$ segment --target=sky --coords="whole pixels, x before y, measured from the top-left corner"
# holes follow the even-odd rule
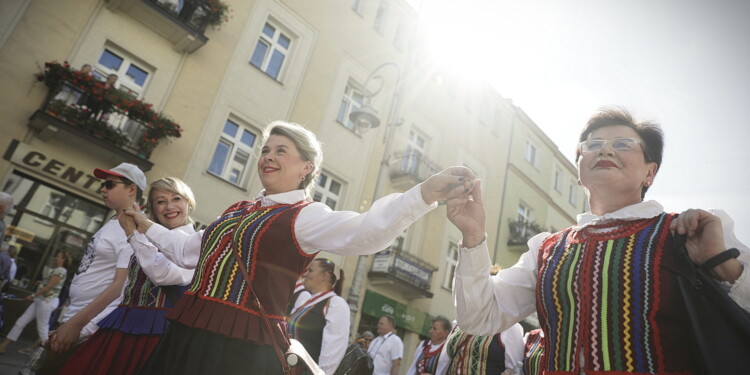
[[[588,118],[600,107],[613,105],[629,109],[637,118],[654,120],[662,126],[666,139],[663,164],[646,198],[657,200],[670,212],[680,212],[689,208],[722,208],[734,219],[736,236],[745,244],[750,244],[750,64],[750,1],[651,0],[568,0],[564,1],[542,0],[423,0],[420,28],[434,36],[444,61],[465,72],[477,72],[503,96],[525,111],[572,162],[579,132]]]

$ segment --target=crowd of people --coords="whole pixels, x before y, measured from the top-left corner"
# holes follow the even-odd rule
[[[722,211],[689,210],[680,214],[667,213],[657,201],[643,201],[661,166],[664,138],[658,124],[636,121],[625,110],[609,109],[594,114],[581,132],[576,157],[581,185],[587,190],[591,211],[580,215],[576,224],[556,233],[540,233],[528,241],[529,249],[514,266],[500,271],[490,263],[480,182],[467,167],[447,168],[404,193],[392,194],[375,201],[367,212],[336,211],[310,197],[322,164],[321,145],[314,134],[300,125],[277,121],[266,127],[256,170],[264,189],[251,199],[231,204],[204,230],[195,231],[190,215],[197,205],[191,189],[182,180],[166,176],[148,185],[141,169],[128,163],[92,172],[100,180],[103,203],[115,212],[90,240],[75,275],[65,274],[70,255],[60,251],[36,291],[27,297],[31,304],[0,346],[1,355],[35,317],[40,344],[49,350],[36,374],[281,374],[283,365],[275,350],[281,335],[297,339],[325,374],[335,374],[350,345],[350,307],[341,296],[345,273],[331,260],[318,255],[323,251],[344,256],[372,254],[385,248],[415,221],[445,200],[447,217],[463,233],[454,283],[456,322],[441,316],[432,320],[429,335],[414,348],[404,348],[393,316],[378,317],[377,336],[367,331],[355,341],[369,354],[375,375],[416,374],[693,374],[697,369],[690,356],[685,314],[675,291],[675,275],[669,271],[669,257],[675,250],[673,234],[685,234],[692,262],[714,266],[709,270],[736,303],[750,312],[750,250],[733,236],[733,221]],[[65,278],[72,278],[68,304],[60,326],[48,333],[49,312],[57,306],[60,289]],[[518,323],[536,311],[541,328],[525,333]],[[721,262],[710,261],[730,247],[740,249],[739,258],[723,257]],[[414,351],[412,363],[402,363],[405,349]],[[7,278],[4,262],[0,251],[0,279]],[[147,191],[145,213],[138,205]]]

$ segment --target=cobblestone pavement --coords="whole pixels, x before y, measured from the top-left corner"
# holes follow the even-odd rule
[[[27,354],[22,354],[17,351],[20,349],[29,347],[33,344],[32,340],[21,338],[19,341],[11,344],[4,355],[0,355],[0,375],[16,375],[23,367],[29,357]]]

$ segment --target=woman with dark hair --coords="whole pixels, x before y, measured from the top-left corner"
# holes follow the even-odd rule
[[[317,258],[309,265],[303,274],[305,288],[310,294],[303,295],[297,302],[287,320],[287,329],[290,336],[300,341],[322,370],[328,375],[334,373],[345,354],[349,335],[350,309],[347,303],[341,296],[343,281],[343,271],[331,260],[323,258]]]
[[[321,146],[314,134],[300,125],[277,121],[267,127],[256,169],[264,189],[251,200],[237,202],[229,207],[200,234],[180,235],[148,220],[134,210],[126,211],[136,220],[138,232],[144,234],[178,266],[197,269],[192,284],[168,315],[172,322],[144,369],[143,374],[203,374],[210,373],[233,374],[279,374],[283,368],[273,346],[273,342],[284,342],[281,336],[286,330],[286,309],[296,281],[320,250],[343,255],[360,255],[374,253],[385,248],[409,225],[438,205],[436,201],[466,194],[473,182],[473,174],[465,167],[455,167],[444,170],[404,193],[390,195],[377,200],[368,212],[333,211],[326,204],[311,201],[309,193],[323,163]],[[281,327],[278,332],[265,329],[254,295],[259,299],[272,325]],[[247,268],[248,279],[244,277],[241,267]]]
[[[668,213],[656,201],[643,201],[644,194],[653,183],[662,161],[663,137],[660,127],[652,122],[637,122],[625,110],[609,109],[594,115],[581,133],[576,154],[580,182],[587,192],[591,211],[578,216],[578,224],[553,234],[541,233],[528,241],[529,248],[516,265],[490,277],[486,276],[490,264],[484,232],[485,220],[480,188],[476,185],[471,198],[458,198],[448,202],[448,218],[461,230],[463,237],[455,279],[456,306],[459,325],[470,334],[489,334],[501,331],[537,310],[543,335],[541,342],[545,354],[539,366],[545,374],[693,374],[698,369],[691,352],[690,324],[678,289],[675,267],[677,250],[672,232],[687,235],[687,247],[692,261],[707,268],[715,278],[725,283],[730,296],[742,306],[750,306],[750,273],[747,262],[748,248],[733,237],[731,220],[722,212],[711,213],[703,210],[688,210],[679,215]],[[726,248],[738,248],[742,254],[740,260],[728,256],[737,252]]]
[[[59,374],[118,375],[135,374],[140,370],[159,341],[168,324],[165,315],[192,279],[194,271],[179,267],[168,260],[142,235],[134,233],[127,238],[133,250],[128,269],[128,276],[120,305],[98,323],[99,329],[73,353],[61,370]],[[151,183],[147,201],[150,217],[168,229],[188,234],[195,233],[190,216],[196,205],[193,193],[189,186],[177,178],[165,177]]]
[[[43,279],[36,292],[25,297],[25,300],[32,302],[21,316],[17,320],[5,339],[0,345],[0,354],[4,354],[9,344],[18,340],[19,337],[26,325],[36,318],[38,338],[37,344],[46,342],[48,338],[50,317],[52,313],[59,305],[59,295],[67,275],[67,268],[70,264],[71,260],[70,255],[64,251],[59,251],[53,259],[53,267],[45,267],[43,271]],[[22,349],[24,353],[30,353],[36,345],[34,347]]]

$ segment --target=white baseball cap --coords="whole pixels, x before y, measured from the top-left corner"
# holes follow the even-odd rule
[[[122,163],[110,170],[100,169],[98,168],[94,170],[94,176],[98,178],[103,179],[109,176],[116,176],[125,178],[136,184],[142,191],[145,191],[147,187],[147,181],[143,172],[135,165],[128,163]]]

